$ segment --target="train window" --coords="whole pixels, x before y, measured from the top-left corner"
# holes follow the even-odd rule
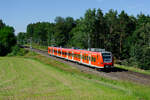
[[[88,56],[86,56],[87,58],[88,61]]]
[[[78,59],[80,59],[80,55],[78,53]]]
[[[89,62],[90,60],[90,55],[89,57]]]
[[[94,62],[96,62],[96,58],[94,56]]]

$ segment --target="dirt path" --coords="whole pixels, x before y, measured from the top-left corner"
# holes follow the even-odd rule
[[[111,79],[118,80],[123,80],[130,81],[136,83],[142,84],[145,85],[149,85],[150,87],[150,75],[147,75],[131,71],[130,71],[123,69],[122,69],[115,67],[112,69],[106,69],[108,70],[100,69],[96,69],[83,65],[82,65],[68,61],[66,61],[66,60],[51,56],[48,55],[47,51],[43,51],[35,49],[31,49],[33,50],[31,51],[34,51],[44,56],[49,57],[58,61],[69,64],[70,65],[73,67],[75,67],[82,71],[83,72],[91,73],[106,77]],[[31,50],[28,48],[25,49]]]

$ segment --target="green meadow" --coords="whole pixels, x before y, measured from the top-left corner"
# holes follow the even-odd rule
[[[44,57],[40,55],[30,52],[30,53],[23,57],[0,57],[0,100],[150,100],[150,86],[146,86],[133,83],[124,81],[119,81],[107,79],[103,77],[97,76],[89,73],[83,72],[82,72],[74,67],[72,67],[68,65],[49,58]]]

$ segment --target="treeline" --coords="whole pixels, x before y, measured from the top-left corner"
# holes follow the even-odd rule
[[[48,22],[42,22],[32,23],[27,26],[27,32],[25,33],[19,33],[18,36],[18,41],[23,42],[22,40],[32,39],[33,42],[38,44],[49,45],[59,46],[66,47],[90,48],[103,48],[109,51],[111,51],[116,58],[121,60],[123,64],[133,65],[144,69],[150,69],[150,16],[148,15],[140,14],[136,16],[131,16],[124,12],[126,11],[121,11],[119,14],[117,11],[111,10],[108,12],[104,14],[101,9],[89,9],[85,12],[84,17],[75,20],[71,17],[65,17],[67,18],[60,17],[56,17],[55,22],[52,23]]]
[[[4,21],[0,20],[0,56],[4,56],[11,52],[16,43],[16,38],[14,34],[14,28],[9,26],[2,22]]]

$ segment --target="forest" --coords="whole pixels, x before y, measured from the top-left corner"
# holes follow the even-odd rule
[[[60,16],[56,17],[54,22],[41,22],[31,23],[27,25],[26,33],[22,32],[18,33],[17,38],[18,44],[22,44],[26,43],[29,39],[32,39],[32,42],[38,44],[38,45],[53,46],[58,46],[69,48],[74,47],[83,49],[92,48],[101,48],[112,52],[115,58],[118,62],[117,63],[128,65],[136,67],[143,69],[150,69],[150,16],[142,13],[138,14],[137,16],[129,15],[124,11],[121,11],[119,14],[116,10],[110,9],[107,13],[103,13],[101,9],[89,9],[85,12],[84,16],[79,18],[80,19],[75,19],[72,17],[67,17],[65,18]]]

